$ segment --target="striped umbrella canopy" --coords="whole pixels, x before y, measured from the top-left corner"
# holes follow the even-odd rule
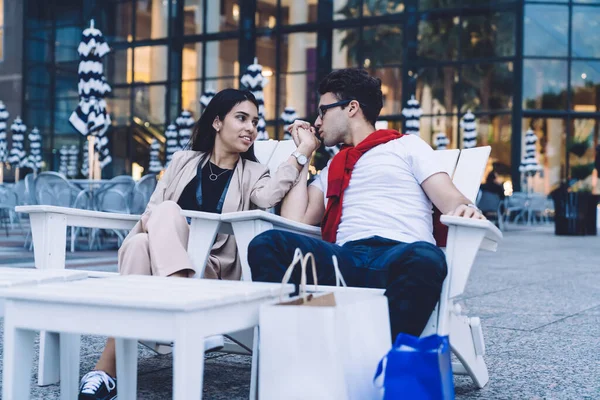
[[[418,136],[420,135],[420,118],[423,113],[419,103],[413,94],[410,99],[407,101],[407,105],[403,108],[402,113],[405,119],[404,126],[404,133],[409,134],[414,134]]]
[[[168,166],[175,152],[181,150],[179,146],[179,141],[177,127],[174,123],[168,125],[166,132],[165,130],[166,144],[166,154],[165,159],[166,163],[165,166]]]
[[[31,131],[28,136],[30,149],[27,164],[32,170],[36,172],[40,170],[42,166],[42,149],[41,151],[42,143],[42,138],[40,133],[37,127],[34,127]]]
[[[69,147],[68,153],[67,176],[70,178],[76,178],[78,174],[77,168],[78,162],[79,151],[77,147],[78,146],[73,145]]]
[[[67,175],[68,167],[69,150],[67,146],[63,145],[59,151],[60,156],[59,161],[59,168],[58,172],[66,176]]]
[[[259,116],[259,120],[257,128],[258,133],[257,140],[268,140],[269,138],[268,134],[266,131],[266,123],[264,117],[265,115],[264,98],[263,90],[268,81],[262,74],[262,65],[257,63],[257,58],[255,58],[253,64],[249,65],[240,80],[241,84],[245,86],[247,90],[251,91],[255,97],[259,105],[258,110]]]
[[[104,76],[102,59],[110,50],[100,30],[96,29],[92,20],[89,28],[85,29],[82,34],[82,40],[78,48],[80,59],[78,70],[79,79],[78,90],[80,101],[76,110],[71,114],[69,121],[78,132],[85,136],[96,136],[95,149],[99,154],[100,167],[103,168],[112,161],[108,147],[108,139],[105,133],[112,122],[106,108],[105,96],[112,91]]]
[[[192,133],[192,131],[195,121],[191,113],[187,110],[183,110],[180,114],[176,119],[175,123],[177,127],[179,141],[179,145],[180,149],[187,149]]]
[[[476,147],[477,141],[477,135],[476,122],[474,114],[469,110],[463,117],[459,125],[463,128],[463,149],[467,149]]]
[[[6,132],[8,117],[9,119],[9,114],[3,102],[0,100],[0,163],[3,163],[7,161],[8,157],[7,140],[7,136]]]
[[[160,158],[161,143],[155,138],[151,141],[149,156],[150,156],[149,165],[149,172],[156,174],[160,172],[164,168]]]
[[[11,126],[12,136],[12,147],[9,154],[8,161],[13,168],[18,168],[26,166],[26,153],[24,147],[25,134],[27,127],[18,116],[13,122]]]
[[[450,143],[448,138],[445,133],[441,132],[434,135],[434,144],[437,150],[445,150],[449,144]]]
[[[522,159],[519,167],[519,171],[525,173],[526,176],[532,176],[542,169],[542,168],[538,161],[536,149],[537,137],[532,129],[529,129],[525,135],[525,154]]]
[[[199,101],[203,108],[203,110],[206,108],[212,99],[216,94],[215,90],[208,88],[210,89],[205,90],[201,97]]]
[[[283,139],[286,140],[292,139],[290,130],[291,126],[296,119],[298,119],[298,115],[293,107],[286,107],[280,117],[285,124],[283,128],[284,130],[284,134]]]
[[[88,142],[84,140],[84,143],[82,147],[82,162],[80,171],[81,173],[84,177],[88,177],[89,175],[89,149]]]

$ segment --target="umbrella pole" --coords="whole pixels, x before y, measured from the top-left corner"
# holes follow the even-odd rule
[[[93,141],[90,136],[89,138],[88,136],[88,177],[91,181],[94,177],[94,145]]]
[[[19,182],[20,168],[18,167],[16,167],[15,172],[15,183],[18,183]]]
[[[3,175],[4,169],[4,163],[1,163],[0,168],[0,184],[3,184],[3,180],[4,174]]]

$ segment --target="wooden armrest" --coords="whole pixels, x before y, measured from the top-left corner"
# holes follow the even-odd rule
[[[484,232],[484,237],[480,249],[492,251],[496,251],[498,243],[502,240],[503,234],[494,224],[487,220],[480,220],[454,216],[442,215],[441,218],[441,222],[449,227],[454,227],[460,230],[475,230]]]
[[[264,221],[272,224],[274,229],[283,229],[305,235],[315,237],[321,238],[321,233],[320,228],[287,219],[277,215],[266,212],[262,210],[252,210],[248,211],[245,211],[222,214],[221,219],[222,222],[232,223],[246,221]]]
[[[65,207],[45,205],[32,205],[30,206],[19,206],[14,209],[18,212],[30,214],[30,217],[48,215],[60,216],[66,218],[66,226],[73,226],[93,228],[114,229],[132,229],[133,227],[141,217],[141,215],[137,215],[96,211]]]

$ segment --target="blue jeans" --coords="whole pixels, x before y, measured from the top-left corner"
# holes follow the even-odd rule
[[[394,338],[401,332],[419,336],[423,330],[440,296],[442,285],[447,273],[445,254],[436,246],[427,242],[404,243],[376,236],[362,240],[352,241],[341,246],[294,233],[276,230],[270,230],[254,238],[249,246],[248,258],[254,281],[280,282],[293,257],[296,248],[300,248],[303,253],[312,252],[316,260],[318,284],[335,285],[335,274],[332,261],[332,254],[337,257],[340,270],[348,286],[379,288],[386,288],[385,294],[388,298],[392,336]],[[291,282],[296,284],[300,283],[300,271],[298,267],[292,275]],[[307,268],[307,281],[313,283],[312,270]]]

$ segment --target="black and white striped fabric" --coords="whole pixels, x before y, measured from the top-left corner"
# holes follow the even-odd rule
[[[476,122],[474,114],[469,110],[463,117],[460,124],[463,130],[463,149],[467,149],[476,147],[477,143],[477,135]]]
[[[89,146],[87,139],[83,144],[82,149],[82,162],[80,171],[83,176],[87,178],[89,175],[89,150],[88,146]]]
[[[37,172],[42,168],[42,138],[40,133],[37,127],[34,127],[31,131],[28,136],[29,142],[29,154],[27,163],[28,167]]]
[[[18,116],[13,122],[11,126],[12,138],[12,145],[8,159],[9,164],[14,168],[20,168],[26,166],[26,153],[24,147],[25,133],[27,129],[22,120]]]
[[[165,132],[166,144],[165,167],[168,166],[175,152],[181,150],[179,146],[179,140],[177,126],[174,124],[169,124]]]
[[[106,108],[105,96],[112,91],[104,76],[102,59],[110,50],[100,30],[95,28],[92,19],[91,26],[83,31],[82,40],[78,48],[80,59],[78,70],[79,79],[78,88],[80,99],[78,107],[70,116],[69,121],[78,132],[85,136],[91,135],[96,136],[95,149],[99,154],[100,167],[103,168],[112,161],[108,147],[108,139],[105,133],[112,122]]]
[[[449,144],[450,143],[448,138],[445,133],[441,132],[440,132],[434,135],[434,146],[435,146],[437,150],[445,150]]]
[[[269,138],[266,128],[265,116],[264,97],[263,90],[268,81],[262,74],[262,65],[258,64],[256,57],[253,64],[249,65],[244,74],[239,81],[254,95],[259,105],[258,110],[259,116],[259,120],[257,128],[258,135],[257,136],[257,140],[268,140]]]
[[[183,110],[180,114],[176,119],[175,123],[177,127],[178,134],[179,144],[180,149],[187,149],[190,144],[190,140],[192,133],[192,131],[195,121],[191,113],[187,110]]]
[[[414,134],[418,136],[420,135],[420,117],[422,116],[423,112],[418,101],[413,94],[410,99],[407,101],[407,105],[403,108],[402,113],[404,117],[404,134]]]
[[[291,133],[290,129],[295,120],[298,119],[298,115],[293,107],[286,107],[280,117],[285,124],[283,128],[284,130],[283,140],[288,140],[292,139]]]
[[[58,172],[63,175],[67,177],[68,165],[69,151],[67,146],[63,145],[59,151],[60,156],[59,159],[59,168]]]
[[[149,156],[150,156],[149,163],[149,172],[151,173],[158,174],[163,168],[162,161],[161,163],[160,156],[161,144],[155,137],[151,142]]]
[[[205,90],[201,97],[199,101],[203,108],[201,109],[204,111],[212,99],[216,94],[215,90],[211,89],[206,89],[208,90]]]
[[[69,178],[76,178],[78,174],[78,161],[79,151],[77,147],[78,146],[72,145],[69,149],[68,155],[67,176]]]
[[[525,175],[535,175],[541,168],[539,163],[537,157],[536,149],[537,137],[532,129],[529,129],[525,135],[525,154],[521,162],[519,167],[519,171],[525,173]]]
[[[8,158],[7,137],[6,128],[7,130],[7,125],[9,114],[3,102],[0,100],[0,163],[6,162]]]

